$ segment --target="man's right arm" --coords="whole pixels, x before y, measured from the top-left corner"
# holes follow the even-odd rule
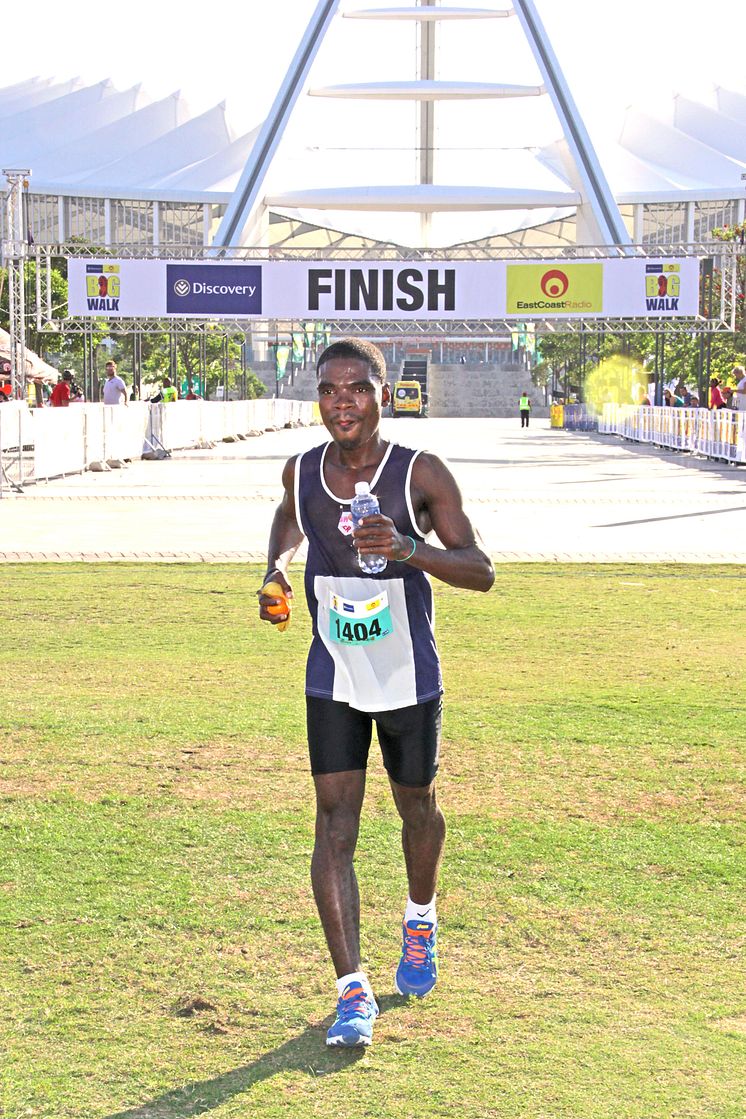
[[[278,582],[282,587],[287,597],[292,599],[293,593],[288,578],[288,567],[303,540],[303,534],[298,524],[295,507],[294,488],[296,461],[295,457],[288,460],[283,470],[282,480],[284,489],[282,500],[275,513],[270,533],[268,549],[268,565],[263,584],[272,581]],[[279,599],[260,594],[259,602],[261,619],[276,624],[286,619],[286,615],[271,615],[267,613],[267,607],[279,603]]]

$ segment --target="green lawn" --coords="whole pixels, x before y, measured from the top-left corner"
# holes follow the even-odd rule
[[[412,1119],[416,1115],[501,1119],[742,1119],[746,1112],[746,861],[744,811],[746,624],[742,568],[502,565],[490,596],[438,587],[436,610],[448,692],[440,791],[450,830],[439,898],[442,973],[434,995],[410,1005],[392,992],[405,885],[397,825],[378,755],[372,764],[358,858],[365,961],[382,1005],[374,1046],[366,1054],[327,1052],[323,1042],[336,994],[308,883],[314,807],[305,754],[302,685],[309,626],[303,606],[284,636],[255,620],[259,572],[235,566],[5,565],[0,618],[5,660],[0,739],[0,1040],[3,1119],[185,1119],[189,1116]]]

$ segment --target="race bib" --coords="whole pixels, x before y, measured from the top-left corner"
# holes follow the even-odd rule
[[[330,598],[330,638],[332,642],[344,645],[363,645],[385,638],[393,632],[393,627],[387,593],[384,592],[374,598],[362,601],[350,601],[332,592]]]

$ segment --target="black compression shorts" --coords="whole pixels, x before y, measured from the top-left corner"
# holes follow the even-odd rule
[[[375,721],[385,767],[390,778],[399,785],[424,788],[434,780],[438,767],[441,731],[442,701],[440,697],[415,705],[391,711],[368,713],[357,710],[345,703],[306,695],[307,725],[312,775],[316,775],[355,770],[365,770],[372,738],[372,726]]]

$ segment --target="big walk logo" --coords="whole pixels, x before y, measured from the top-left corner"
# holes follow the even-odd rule
[[[87,263],[86,268],[86,303],[88,311],[111,312],[118,312],[121,293],[120,268],[119,264]]]
[[[679,271],[681,266],[677,263],[646,264],[645,287],[645,303],[647,312],[678,312],[681,285]]]
[[[262,314],[262,269],[260,265],[207,265],[169,264],[166,269],[167,291],[167,314],[190,315],[199,314],[221,316],[232,315],[241,316]]]

